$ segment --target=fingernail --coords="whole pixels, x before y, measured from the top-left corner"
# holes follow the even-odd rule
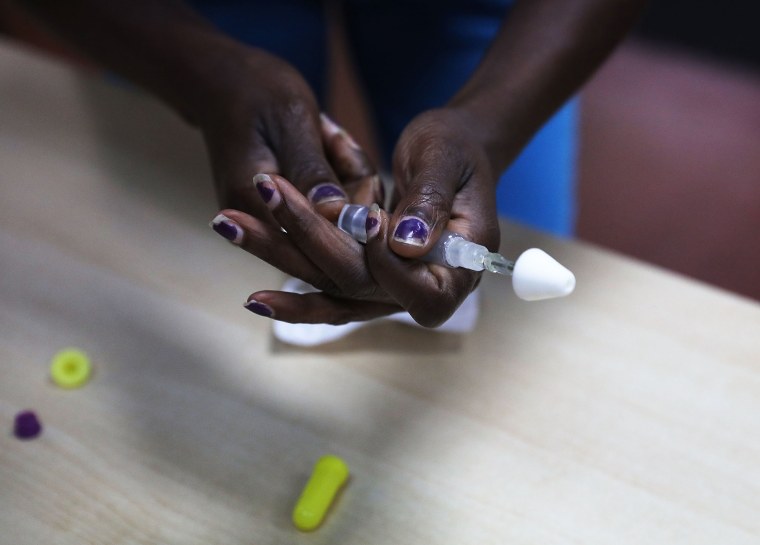
[[[377,235],[379,231],[380,225],[380,208],[378,204],[374,203],[370,208],[365,223],[365,227],[367,235],[367,241],[374,239]]]
[[[320,118],[328,135],[333,136],[341,132],[342,130],[340,126],[336,124],[333,120],[324,113],[320,113]]]
[[[269,175],[261,173],[254,176],[253,181],[258,192],[262,199],[270,210],[274,208],[281,202],[281,197],[274,182]]]
[[[325,130],[328,136],[332,137],[336,135],[340,135],[350,147],[356,150],[362,150],[359,145],[348,132],[336,123],[325,113],[321,113],[320,118],[323,124]]]
[[[355,150],[361,150],[361,147],[359,145],[348,132],[343,129],[341,129],[341,135],[345,140],[348,145]]]
[[[274,312],[271,307],[263,303],[258,302],[254,299],[251,299],[244,304],[244,307],[255,314],[266,317],[270,318],[274,316]]]
[[[316,186],[311,189],[308,194],[308,198],[314,205],[321,204],[338,200],[346,200],[347,196],[343,190],[335,184],[328,183],[324,183]]]
[[[397,226],[393,236],[394,240],[407,244],[417,246],[424,246],[429,236],[429,227],[425,222],[414,216],[406,216],[401,219]]]
[[[241,227],[231,219],[222,214],[218,214],[209,224],[212,229],[226,239],[235,244],[238,245],[242,242],[244,233]]]

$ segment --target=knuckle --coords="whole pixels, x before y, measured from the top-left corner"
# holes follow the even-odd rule
[[[280,100],[281,115],[286,119],[297,124],[301,123],[309,117],[310,110],[302,94],[297,92],[291,92],[285,94]]]
[[[314,322],[335,325],[342,325],[356,320],[357,316],[351,304],[346,305],[346,299],[344,295],[340,293],[329,293],[325,292],[325,296],[320,298],[320,309],[314,309],[318,319]]]
[[[289,213],[287,218],[282,218],[283,225],[290,236],[295,236],[300,238],[304,238],[317,232],[320,226],[319,221],[319,217],[312,213],[301,214],[289,209]],[[307,240],[313,240],[310,236]]]
[[[458,306],[458,302],[453,298],[447,295],[439,294],[435,297],[419,297],[407,307],[410,314],[416,322],[425,327],[431,328],[438,327],[451,317]]]
[[[263,131],[276,141],[284,141],[288,135],[297,134],[302,134],[309,126],[314,124],[317,108],[316,101],[308,89],[296,81],[287,83],[279,87],[271,98],[270,107],[264,115],[266,121],[263,125]]]
[[[450,209],[451,203],[446,193],[442,191],[440,187],[433,183],[426,182],[416,187],[406,194],[407,202],[403,209],[403,213],[420,217],[429,221],[433,224],[446,219],[446,214]]]
[[[443,311],[439,309],[435,309],[424,306],[417,308],[413,308],[409,309],[409,313],[416,322],[426,328],[434,328],[443,324],[453,313],[453,309],[449,312]]]
[[[366,299],[371,297],[376,291],[376,286],[369,276],[366,267],[363,263],[348,263],[340,272],[333,277],[336,285],[340,286],[343,294],[351,298],[358,299]]]
[[[375,170],[370,163],[366,155],[363,151],[357,151],[351,150],[347,153],[337,155],[334,160],[335,166],[337,170],[347,176],[348,181],[353,181],[358,179],[367,178],[375,175]]]
[[[344,325],[355,320],[354,312],[348,309],[342,309],[338,311],[328,322],[332,325]]]
[[[415,199],[418,205],[438,208],[448,202],[448,198],[445,192],[442,191],[439,185],[429,179],[418,186]]]
[[[304,153],[300,159],[293,165],[291,174],[293,183],[297,185],[310,187],[319,183],[326,182],[335,182],[335,177],[331,169],[324,159],[313,153]]]
[[[340,289],[338,287],[328,276],[323,273],[321,273],[313,277],[309,278],[309,283],[318,290],[331,295],[335,295],[340,293]]]
[[[477,285],[480,275],[466,274],[440,284],[439,289],[434,293],[418,293],[407,307],[409,313],[420,325],[430,328],[438,327],[450,318],[459,307],[466,297]]]

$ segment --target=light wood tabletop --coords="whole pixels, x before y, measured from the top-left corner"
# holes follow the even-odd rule
[[[339,341],[315,349],[294,348],[273,340],[271,322],[242,309],[249,292],[281,286],[284,275],[225,242],[206,226],[216,211],[202,138],[156,100],[124,84],[105,81],[3,41],[0,45],[0,452],[0,543],[4,545],[109,544],[611,544],[760,544],[760,308],[759,304],[578,242],[558,240],[504,223],[502,251],[511,256],[530,246],[544,247],[577,274],[578,291],[567,299],[535,303],[517,301],[504,277],[484,277],[481,314],[474,333],[449,335],[388,322],[368,326]],[[303,534],[290,523],[291,511],[315,461],[329,452],[345,459],[352,474],[321,529]],[[48,377],[52,354],[69,345],[88,352],[96,369],[90,383],[77,390],[59,390]],[[14,415],[24,409],[34,409],[45,427],[38,438],[20,442],[12,433]]]

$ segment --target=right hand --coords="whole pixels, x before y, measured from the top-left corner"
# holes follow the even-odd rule
[[[277,174],[286,177],[302,194],[306,195],[316,211],[331,221],[335,221],[343,205],[357,194],[371,194],[363,199],[373,203],[380,186],[368,178],[344,187],[339,180],[340,166],[333,168],[325,155],[323,140],[348,136],[325,117],[321,120],[317,100],[303,77],[288,63],[262,50],[241,47],[232,53],[209,77],[213,78],[207,100],[198,109],[196,121],[202,131],[209,152],[218,200],[222,207],[237,209],[269,222],[273,221],[269,211],[255,189],[251,179],[258,173]]]

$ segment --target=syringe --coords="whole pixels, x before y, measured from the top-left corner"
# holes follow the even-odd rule
[[[513,289],[519,298],[530,301],[561,297],[571,294],[575,287],[575,278],[572,272],[563,266],[542,250],[534,248],[525,251],[514,262],[497,253],[490,252],[486,247],[465,239],[461,234],[444,231],[432,250],[420,259],[424,261],[440,264],[454,268],[461,267],[476,271],[486,270],[494,273],[512,276]],[[338,227],[358,241],[363,243],[367,242],[366,221],[370,208],[360,205],[348,204],[343,207],[338,220]]]

